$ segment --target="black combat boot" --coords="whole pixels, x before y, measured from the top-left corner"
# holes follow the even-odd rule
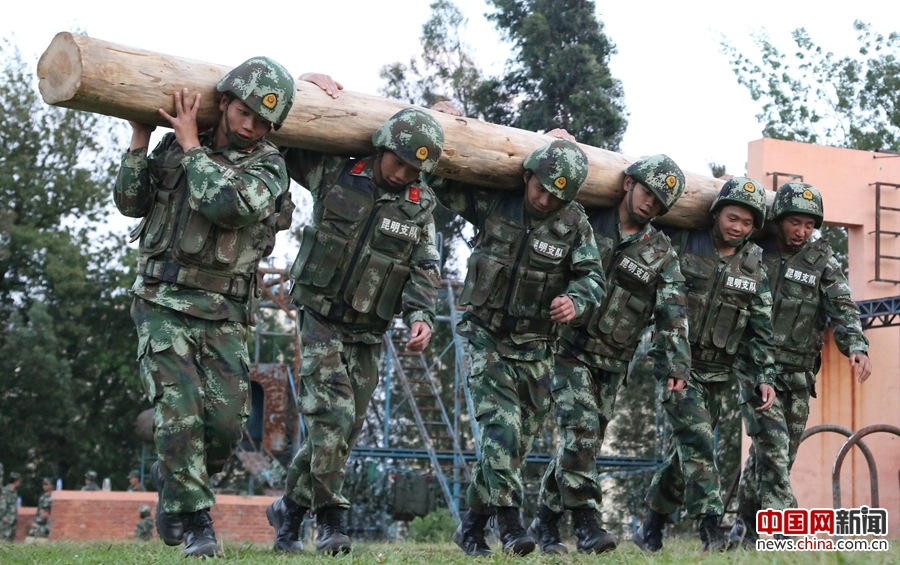
[[[186,556],[197,557],[216,557],[220,554],[208,509],[203,509],[195,512],[180,514],[185,534],[184,539],[185,546],[182,553]]]
[[[663,535],[662,531],[666,520],[666,515],[658,512],[652,509],[648,509],[648,512],[643,523],[633,535],[633,542],[645,551],[653,552],[657,552],[661,550],[663,546],[662,539]]]
[[[719,526],[720,516],[712,515],[706,515],[701,520],[698,529],[700,537],[703,543],[701,550],[704,552],[711,551],[725,551],[728,546],[728,539]]]
[[[267,507],[266,514],[269,524],[276,529],[274,544],[274,551],[279,552],[302,552],[304,547],[299,538],[299,531],[308,508],[301,507],[286,495],[280,498]]]
[[[547,506],[542,504],[539,509],[537,515],[533,520],[528,529],[528,534],[537,540],[542,553],[547,554],[560,555],[568,553],[568,549],[561,541],[558,524],[563,515],[562,513],[556,513]]]
[[[156,485],[158,496],[158,502],[156,507],[155,522],[156,529],[159,536],[167,546],[178,546],[184,541],[184,530],[181,518],[176,514],[169,514],[164,510],[163,505],[164,480],[160,468],[160,462],[156,461],[151,466],[150,473]]]
[[[523,556],[532,552],[535,548],[536,543],[534,538],[528,534],[522,524],[519,507],[497,507],[497,521],[504,552],[515,555]]]
[[[602,553],[614,550],[617,545],[613,536],[608,532],[600,527],[600,517],[597,510],[590,508],[581,508],[573,510],[573,518],[574,528],[577,539],[577,550],[582,553]]]
[[[491,551],[485,540],[485,530],[490,516],[486,514],[476,514],[470,509],[464,515],[460,524],[453,535],[453,541],[468,555],[478,557],[482,557],[491,555]]]
[[[340,553],[349,553],[351,550],[351,542],[350,538],[346,533],[346,528],[344,522],[344,509],[342,508],[333,506],[324,508],[317,512],[316,517],[318,530],[317,551],[320,554],[327,554],[336,555]]]
[[[758,536],[754,528],[750,526],[751,522],[744,518],[738,517],[735,523],[731,529],[728,536],[728,550],[743,549],[752,551],[756,549],[756,543]]]

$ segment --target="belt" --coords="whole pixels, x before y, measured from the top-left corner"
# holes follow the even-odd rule
[[[241,277],[231,277],[213,274],[200,270],[196,267],[185,267],[175,263],[151,259],[141,258],[138,264],[138,272],[143,275],[163,282],[179,284],[187,287],[200,289],[228,295],[243,299],[248,297],[250,289],[250,281]]]

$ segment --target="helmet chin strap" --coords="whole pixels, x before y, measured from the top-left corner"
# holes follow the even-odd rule
[[[653,218],[646,218],[634,212],[633,201],[633,197],[636,186],[639,183],[632,177],[632,187],[628,194],[627,205],[627,215],[630,220],[641,225],[648,223]]]
[[[226,138],[230,144],[240,149],[246,149],[255,144],[259,140],[251,140],[247,141],[242,139],[234,133],[230,125],[230,121],[228,115],[228,109],[233,99],[229,97],[228,101],[224,110],[225,126],[225,130]]]

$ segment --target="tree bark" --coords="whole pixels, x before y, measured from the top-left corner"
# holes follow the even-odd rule
[[[184,87],[203,95],[198,120],[202,126],[213,126],[219,118],[215,88],[218,81],[231,68],[128,47],[62,31],[54,38],[38,63],[38,75],[41,95],[48,104],[161,126],[169,125],[157,113],[158,107],[174,114],[172,93]],[[313,84],[297,80],[294,105],[283,127],[268,137],[277,144],[346,155],[367,155],[374,151],[371,142],[372,133],[389,117],[407,105],[403,103],[369,95],[345,91],[334,100]],[[531,152],[552,139],[543,134],[432,112],[443,127],[446,141],[437,172],[443,176],[495,189],[522,189],[522,163]],[[587,207],[616,205],[622,197],[623,170],[636,158],[582,144],[590,162],[589,175],[577,199]],[[679,202],[658,222],[679,227],[696,227],[707,222],[707,210],[724,181],[685,171],[687,187]]]

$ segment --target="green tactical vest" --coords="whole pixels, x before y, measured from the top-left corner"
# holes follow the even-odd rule
[[[689,341],[691,345],[693,360],[722,364],[730,366],[750,317],[749,307],[752,299],[756,294],[761,274],[762,249],[752,243],[747,243],[730,258],[723,268],[719,269],[720,260],[708,229],[689,231],[685,245],[680,255],[680,268],[685,279],[689,320]]]
[[[668,237],[655,230],[648,237],[635,241],[621,249],[615,249],[618,238],[617,209],[610,208],[601,210],[591,216],[590,220],[607,280],[607,294],[600,307],[585,326],[573,327],[566,325],[561,327],[561,337],[570,343],[587,352],[619,360],[628,361],[633,357],[642,333],[649,323],[654,311],[659,275],[671,247]]]
[[[579,204],[570,203],[563,206],[533,228],[526,227],[524,199],[521,193],[502,194],[476,238],[474,250],[468,261],[467,274],[459,303],[468,306],[467,315],[474,315],[483,326],[493,331],[556,335],[556,324],[550,320],[550,306],[553,299],[564,293],[571,277],[567,262],[583,214]]]
[[[823,345],[826,322],[824,311],[820,307],[821,277],[833,253],[831,246],[821,239],[806,245],[791,257],[783,260],[775,242],[775,237],[771,237],[761,243],[763,250],[763,262],[773,288],[773,327],[776,363],[812,370]]]
[[[265,252],[277,219],[276,213],[261,221],[238,229],[228,229],[214,225],[201,213],[191,208],[187,203],[189,195],[185,170],[181,163],[184,153],[172,134],[170,146],[160,159],[148,159],[148,172],[155,187],[151,210],[132,233],[132,241],[140,238],[138,272],[147,278],[214,292],[245,300],[255,285],[255,275],[259,263]],[[263,141],[240,161],[232,162],[224,153],[216,152],[208,155],[215,163],[239,170],[279,153],[273,144]]]
[[[398,199],[376,201],[378,190],[363,172],[370,160],[349,161],[332,180],[324,179],[321,193],[314,205],[312,223],[303,228],[301,247],[290,272],[294,285],[290,293],[298,303],[330,320],[354,325],[374,331],[386,331],[394,316],[401,311],[403,289],[410,276],[409,262],[423,229],[430,221],[435,201],[429,188],[412,186]]]

